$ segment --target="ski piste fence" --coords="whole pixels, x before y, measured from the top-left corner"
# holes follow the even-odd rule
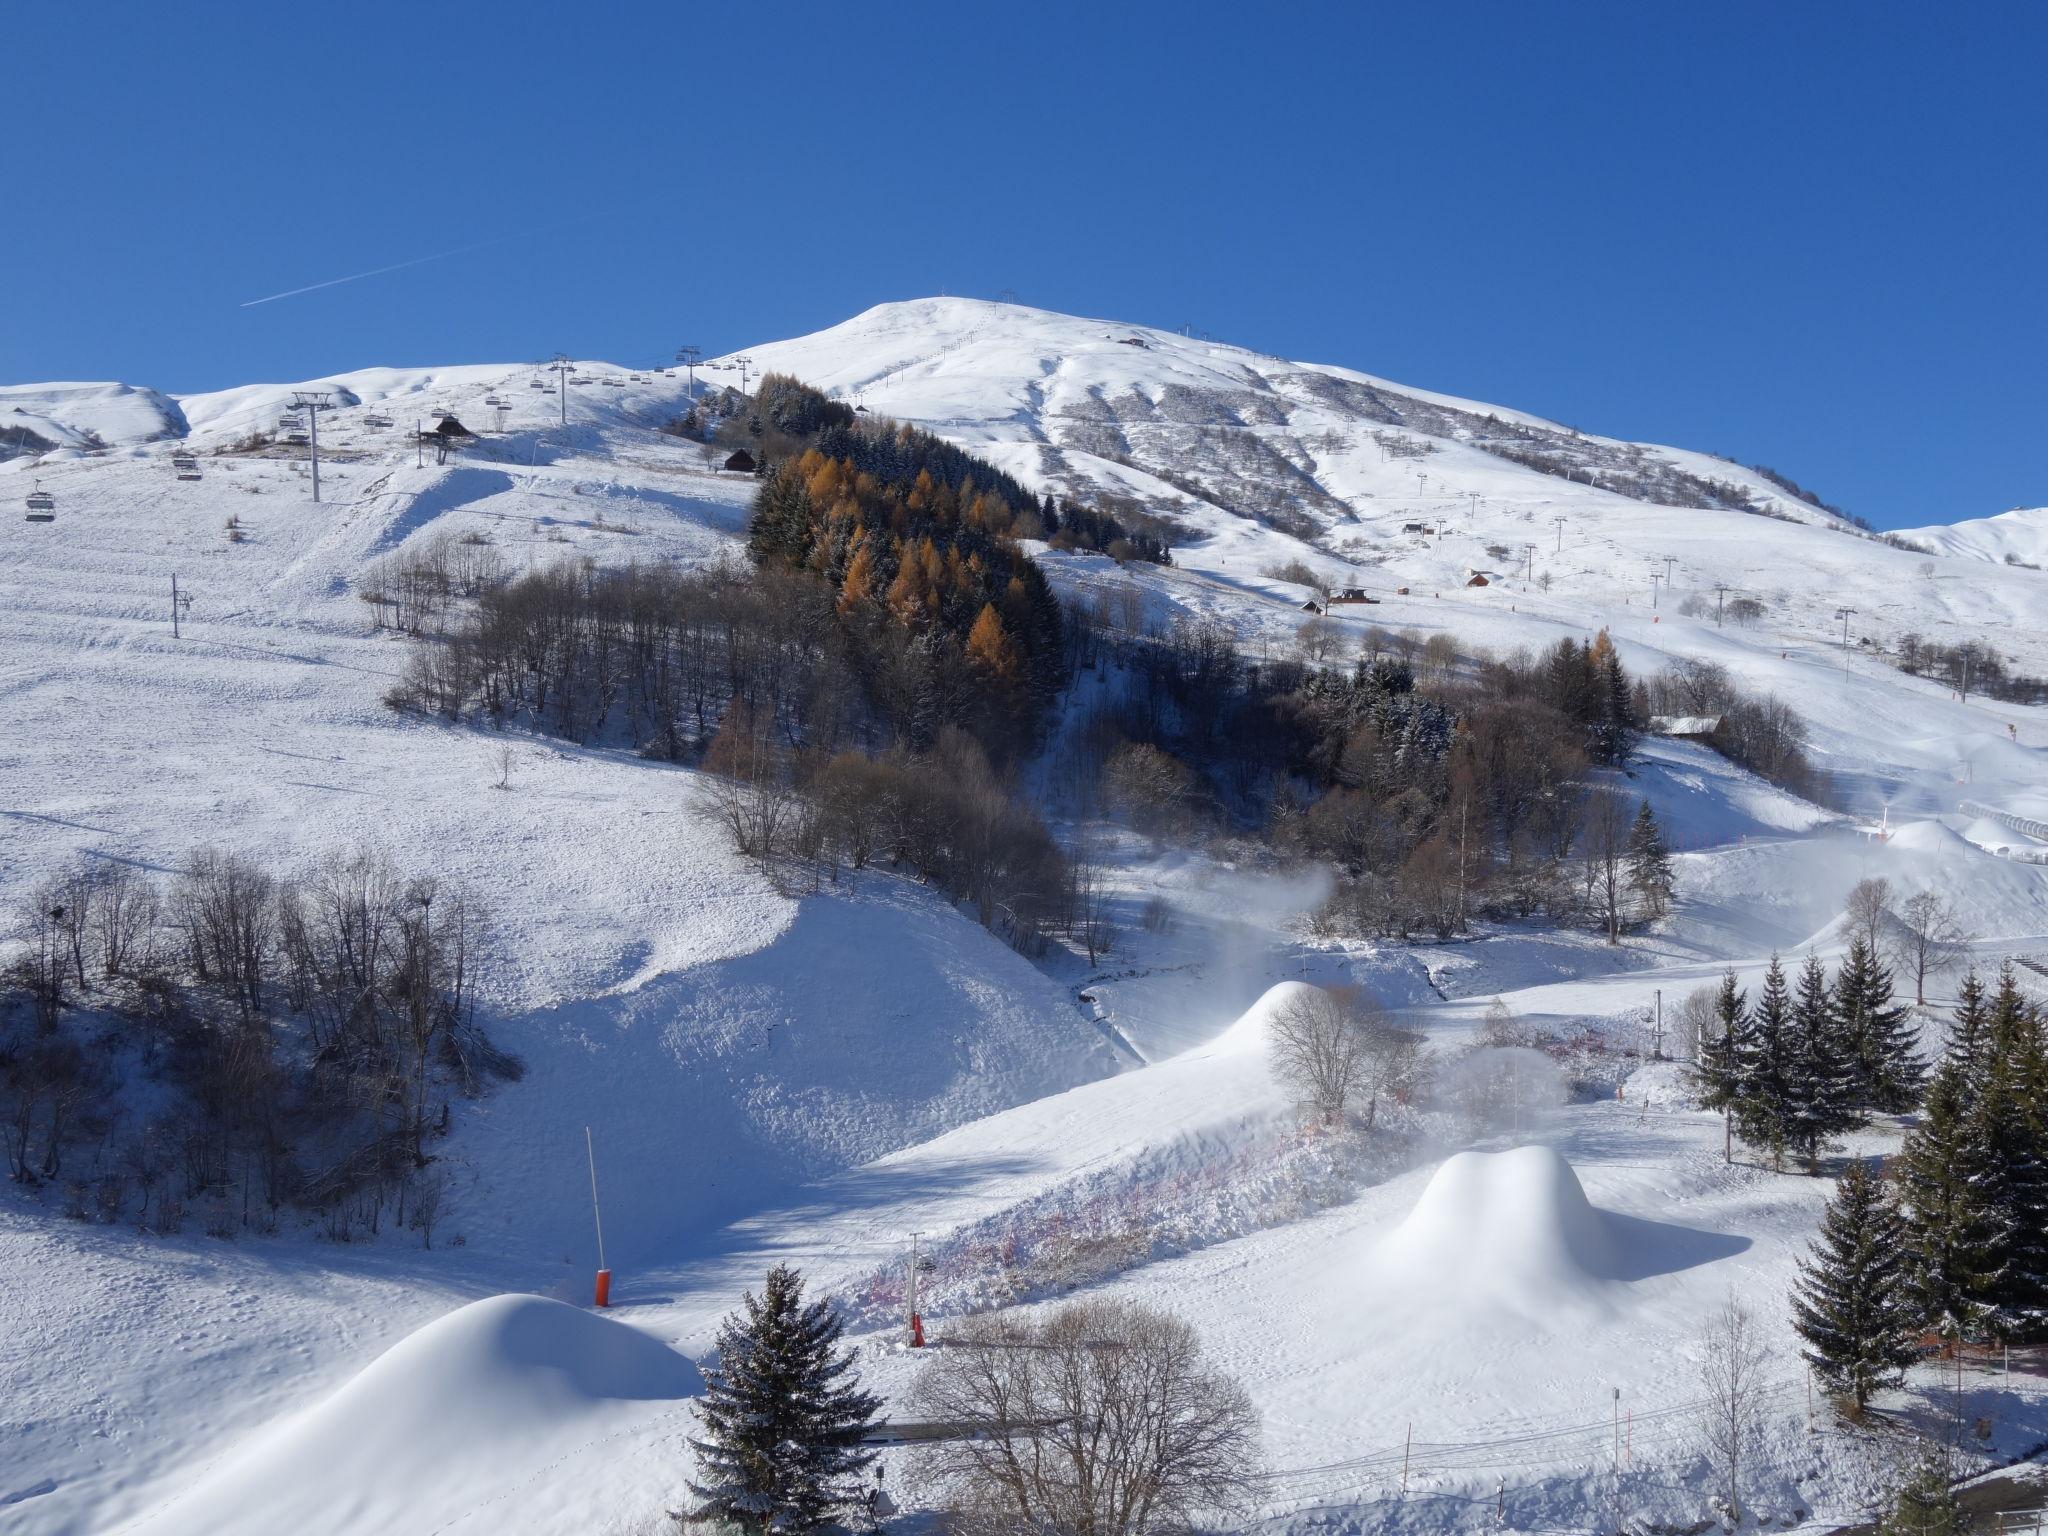
[[[2048,844],[2048,821],[2026,817],[1970,799],[1958,801],[1959,812],[1989,820],[2010,830]],[[2048,849],[2015,849],[2008,852],[2008,856],[2030,863],[2048,863]]]
[[[1667,1400],[1638,1407],[1617,1396],[1608,1412],[1584,1419],[1501,1424],[1499,1433],[1463,1441],[1404,1439],[1340,1460],[1274,1469],[1265,1474],[1267,1508],[1258,1525],[1271,1530],[1320,1516],[1353,1518],[1377,1508],[1385,1525],[1398,1525],[1400,1507],[1450,1504],[1469,1513],[1455,1525],[1544,1536],[1585,1536],[1588,1531],[1638,1529],[1681,1531],[1722,1524],[1725,1475],[1713,1465],[1704,1419],[1721,1404],[1713,1397]],[[1899,1449],[1941,1445],[1903,1422],[1873,1417],[1858,1428],[1843,1424],[1809,1375],[1776,1377],[1755,1390],[1754,1412],[1781,1430],[1745,1454],[1740,1480],[1744,1501],[1772,1505],[1783,1495],[1750,1495],[1762,1485],[1795,1486],[1811,1482],[1817,1442],[1833,1441],[1878,1464],[1895,1465]],[[1960,1487],[2007,1467],[2026,1464],[2048,1446],[2037,1445],[2008,1456],[1962,1452],[1952,1484]],[[2048,1536],[2038,1488],[2021,1508],[1993,1517],[1992,1536]],[[2048,1359],[2038,1350],[2005,1366],[1995,1352],[1983,1351],[1972,1372],[1981,1380],[2007,1369],[2048,1376]],[[1867,1503],[1846,1517],[1838,1509],[1823,1528],[1834,1529],[1879,1517],[1883,1503]],[[1796,1511],[1801,1525],[1811,1516],[1802,1499]]]

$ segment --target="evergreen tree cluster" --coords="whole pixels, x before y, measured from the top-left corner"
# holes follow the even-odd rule
[[[1084,550],[1105,553],[1119,559],[1166,565],[1171,563],[1167,542],[1158,519],[1141,521],[1133,517],[1119,517],[1107,511],[1064,500],[1057,503],[1049,494],[1041,501],[1038,515],[1042,535],[1053,547],[1064,550]]]
[[[1041,500],[1015,478],[953,444],[913,426],[863,414],[788,375],[771,373],[759,380],[751,414],[771,430],[763,449],[782,459],[811,448],[885,484],[909,485],[922,475],[939,485],[958,487],[968,480],[988,501],[984,516],[997,533],[1013,538],[1042,537],[1060,547],[1100,551],[1154,563],[1171,563],[1158,521],[1046,496]]]
[[[1597,763],[1620,766],[1630,759],[1646,722],[1635,689],[1606,630],[1602,629],[1590,642],[1565,637],[1540,658],[1540,677],[1532,678],[1538,695],[1581,729],[1588,758]]]
[[[1788,1152],[1813,1165],[1827,1139],[1864,1123],[1872,1113],[1903,1113],[1917,1104],[1924,1074],[1907,1009],[1894,1002],[1891,971],[1863,939],[1853,940],[1832,982],[1818,957],[1809,956],[1794,986],[1774,954],[1753,1005],[1728,972],[1716,1003],[1717,1031],[1702,1042],[1696,1072],[1703,1103],[1728,1115],[1733,1133],[1781,1166]]]
[[[1964,981],[1946,1049],[1928,1087],[1920,1123],[1902,1149],[1900,1185],[1916,1308],[1925,1326],[1950,1338],[2015,1342],[2048,1339],[2048,1060],[2042,1008],[2023,996],[2009,966],[1989,991],[1974,973]]]
[[[834,590],[839,621],[856,633],[893,627],[916,639],[955,650],[984,695],[990,723],[1016,719],[1032,729],[1066,680],[1068,665],[1060,605],[1036,565],[1022,553],[1012,535],[1016,514],[1010,502],[965,476],[953,485],[920,468],[910,480],[891,480],[813,448],[779,468],[760,489],[753,512],[748,548],[756,563],[807,573]]]

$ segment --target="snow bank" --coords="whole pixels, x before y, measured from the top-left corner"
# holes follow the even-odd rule
[[[469,1304],[420,1329],[372,1363],[332,1396],[235,1450],[186,1494],[132,1527],[137,1536],[232,1536],[237,1533],[376,1531],[388,1536],[441,1529],[593,1441],[636,1420],[674,1412],[703,1385],[695,1365],[667,1345],[625,1324],[537,1296],[503,1295]]]

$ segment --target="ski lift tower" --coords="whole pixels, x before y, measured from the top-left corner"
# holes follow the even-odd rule
[[[320,501],[317,421],[319,412],[332,408],[331,391],[300,390],[294,392],[294,408],[304,411],[309,433],[309,454],[312,482],[312,499],[316,504]]]
[[[557,377],[557,389],[560,400],[560,419],[562,427],[566,430],[566,389],[569,375],[576,371],[575,367],[564,354],[558,352],[547,366],[548,371],[554,372]]]
[[[702,356],[701,348],[695,345],[683,345],[676,353],[675,360],[685,365],[688,371],[688,396],[694,405],[695,399],[694,368]]]
[[[747,394],[748,369],[754,360],[748,355],[738,355],[733,362],[738,366],[742,374],[741,395]]]

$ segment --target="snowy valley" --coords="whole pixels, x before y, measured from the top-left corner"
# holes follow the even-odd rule
[[[1907,1028],[1937,1061],[1966,969],[2048,997],[2048,704],[2048,508],[1875,535],[1766,471],[1176,333],[963,298],[887,303],[828,330],[705,361],[395,368],[183,397],[116,383],[0,386],[0,504],[49,503],[0,539],[0,908],[21,917],[6,954],[63,972],[49,883],[83,868],[168,890],[202,849],[302,882],[369,854],[479,915],[466,1007],[505,1071],[418,1054],[435,1112],[410,1215],[283,1208],[253,1224],[254,1173],[192,1180],[165,1149],[155,1221],[134,1158],[170,1095],[164,1066],[133,1043],[105,1045],[120,1105],[46,1172],[25,1166],[55,1110],[17,1084],[22,1168],[0,1194],[0,1527],[36,1536],[313,1531],[655,1533],[680,1506],[720,1320],[780,1262],[838,1304],[864,1380],[899,1426],[919,1416],[908,1282],[932,1335],[1003,1307],[1038,1316],[1077,1296],[1154,1305],[1183,1317],[1257,1410],[1264,1467],[1245,1529],[1697,1530],[1726,1510],[1702,1421],[1710,1319],[1735,1298],[1759,1328],[1758,1437],[1740,1499],[1753,1525],[1838,1530],[1872,1516],[1910,1432],[1969,1424],[1960,1472],[1993,1467],[2048,1443],[2048,1370],[2030,1350],[1916,1364],[1882,1399],[1892,1437],[1852,1432],[1816,1400],[1786,1302],[1835,1184],[1737,1145],[1697,1096],[1686,1013],[1727,976],[1760,997],[1771,957],[1848,966],[1860,882],[1947,921]],[[714,704],[675,753],[625,728],[553,729],[544,710],[427,707],[420,639],[396,615],[424,569],[452,636],[483,594],[537,573],[655,572],[732,604],[776,431],[756,395],[764,373],[799,379],[850,416],[918,426],[1022,484],[1166,539],[1171,563],[1115,557],[1040,528],[1016,541],[1068,617],[1070,671],[1043,700],[1043,732],[997,771],[1073,866],[1063,923],[1026,924],[907,865],[741,852],[749,807]],[[1105,726],[1143,658],[1193,634],[1225,635],[1236,666],[1399,676],[1405,718],[1442,721],[1571,641],[1630,679],[1705,678],[1702,708],[1642,707],[1628,751],[1574,765],[1569,789],[1653,818],[1671,852],[1668,911],[1564,921],[1545,902],[1467,917],[1461,831],[1454,919],[1364,918],[1374,885],[1306,807],[1289,841],[1268,833],[1301,785],[1197,771],[1160,818],[1101,788]],[[1358,988],[1433,1066],[1375,1099],[1373,1124],[1320,1124],[1276,1063],[1291,1007]],[[1801,775],[1752,772],[1715,732],[1727,703],[1787,710],[1804,734]],[[1827,1169],[1897,1153],[1913,1117],[1885,1112],[1824,1138]],[[931,1528],[910,1445],[890,1441],[880,1464],[905,1529]],[[1592,892],[1600,856],[1575,822],[1550,862]],[[82,1041],[113,1013],[79,957],[72,991]],[[600,1202],[611,1307],[590,1307]]]

